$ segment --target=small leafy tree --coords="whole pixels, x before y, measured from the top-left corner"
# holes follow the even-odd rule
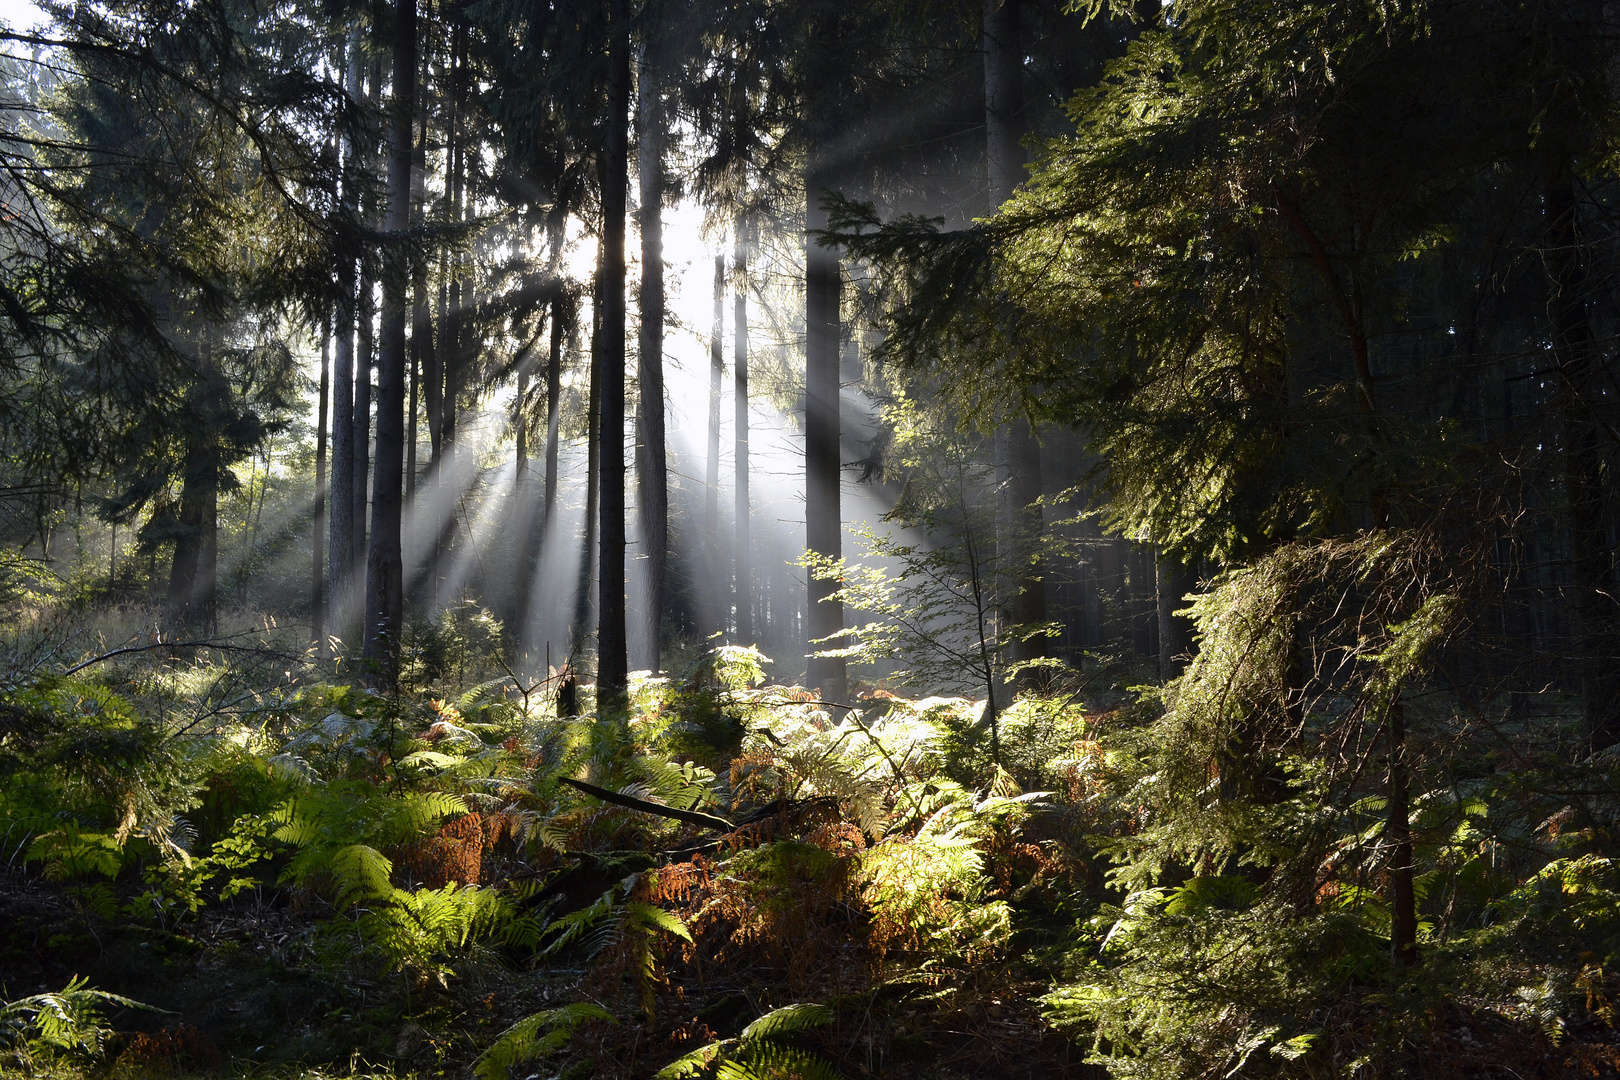
[[[866,548],[869,561],[858,565],[808,552],[803,562],[814,576],[840,583],[836,596],[847,607],[870,614],[870,620],[845,632],[851,643],[825,652],[861,662],[898,658],[905,666],[894,677],[903,684],[931,690],[984,691],[985,707],[979,726],[990,728],[993,754],[999,759],[999,714],[1008,702],[1007,678],[1018,668],[1054,660],[1014,663],[1011,654],[1016,644],[1055,632],[1054,624],[1013,625],[1006,618],[1007,603],[1034,560],[1036,572],[1049,553],[1044,538],[1019,535],[1020,525],[997,512],[1000,503],[996,470],[983,452],[983,440],[902,398],[885,411],[895,433],[893,470],[905,478],[901,496],[882,520],[896,531],[881,534],[868,525],[854,530]]]

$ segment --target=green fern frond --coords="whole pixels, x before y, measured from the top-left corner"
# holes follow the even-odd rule
[[[153,1006],[120,995],[88,988],[86,979],[75,974],[61,991],[34,995],[0,1005],[0,1045],[14,1047],[37,1043],[54,1050],[95,1055],[101,1052],[111,1031],[103,1021],[102,1010],[110,1006],[157,1011]]]
[[[567,914],[550,923],[543,932],[547,936],[556,935],[544,951],[543,955],[550,955],[566,947],[592,929],[612,912],[614,906],[613,893],[611,888],[589,906]]]
[[[349,905],[373,898],[386,897],[395,891],[391,885],[392,862],[374,848],[361,844],[343,846],[333,852],[325,862],[325,868],[335,879],[337,899],[340,905]]]
[[[656,906],[638,902],[629,902],[624,905],[625,913],[639,926],[645,929],[665,931],[688,942],[694,941],[685,923],[677,916]]]
[[[834,1019],[833,1011],[826,1006],[816,1003],[796,1003],[779,1008],[760,1017],[748,1025],[738,1037],[739,1043],[746,1044],[800,1032],[828,1024]]]
[[[616,1022],[610,1013],[597,1004],[585,1002],[572,1004],[534,1014],[509,1027],[473,1064],[473,1074],[483,1080],[505,1080],[512,1066],[523,1061],[545,1056],[561,1048],[573,1035],[579,1026],[589,1021]]]
[[[725,1043],[712,1043],[691,1051],[667,1065],[655,1075],[655,1080],[684,1080],[688,1078],[701,1076],[721,1057]]]

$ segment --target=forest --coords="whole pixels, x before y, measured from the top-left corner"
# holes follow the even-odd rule
[[[576,1080],[1617,1078],[1620,1072],[1620,5],[1608,0],[39,0],[0,3],[0,1074],[49,1080]]]

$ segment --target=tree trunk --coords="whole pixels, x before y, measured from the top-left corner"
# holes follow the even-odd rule
[[[592,325],[590,359],[590,394],[587,410],[587,484],[583,534],[568,666],[577,669],[576,659],[584,652],[592,605],[593,570],[597,564],[600,487],[600,413],[603,359],[602,332],[603,256],[599,241],[597,266],[593,279]]]
[[[330,403],[329,385],[332,319],[329,315],[323,322],[321,329],[322,338],[318,393],[317,432],[315,464],[315,501],[313,518],[312,569],[312,611],[311,620],[312,636],[320,656],[325,657],[326,627],[324,549],[327,525],[326,486],[327,418]]]
[[[217,465],[209,434],[200,434],[188,442],[178,516],[181,533],[176,539],[171,566],[168,593],[170,618],[176,629],[194,627],[203,621],[204,551],[210,519],[210,505],[217,497]]]
[[[530,376],[528,363],[529,357],[526,351],[522,357],[517,369],[517,385],[513,409],[513,422],[515,439],[514,460],[514,490],[521,493],[527,469],[528,447],[527,412]]]
[[[818,242],[813,233],[826,228],[827,214],[820,203],[828,186],[818,170],[806,174],[807,225],[806,254],[806,387],[805,410],[806,497],[806,545],[809,551],[835,559],[841,555],[840,336],[841,270],[835,253]],[[844,628],[841,602],[833,597],[837,583],[807,574],[807,686],[818,689],[824,699],[842,703],[847,697],[847,672],[844,658],[814,656],[818,650],[839,647],[841,641],[821,641],[839,635]]]
[[[1166,681],[1181,675],[1193,646],[1193,622],[1175,613],[1186,605],[1184,597],[1197,586],[1196,575],[1180,561],[1160,553],[1156,566],[1159,659],[1161,678]]]
[[[604,182],[602,198],[604,250],[600,436],[601,505],[597,691],[599,715],[618,715],[625,709],[628,678],[625,601],[625,464],[624,455],[626,328],[626,274],[625,245],[628,186],[628,147],[630,76],[628,0],[611,0]]]
[[[357,304],[356,359],[351,450],[354,477],[352,518],[353,525],[351,565],[358,580],[367,558],[367,517],[371,458],[372,369],[374,362],[374,279],[362,267]]]
[[[720,433],[723,374],[723,354],[725,258],[722,253],[715,257],[713,285],[713,316],[711,329],[706,472],[705,476],[704,559],[706,569],[703,602],[709,623],[705,630],[706,635],[725,631],[727,626],[723,593],[718,584],[721,573],[719,530]]]
[[[429,395],[436,394],[431,382],[437,366],[428,364],[433,348],[426,258],[416,257],[411,263],[411,291],[412,303],[410,341],[411,382],[408,415],[406,486],[407,498],[415,495],[420,476],[418,463],[419,417],[424,391]],[[413,154],[411,181],[411,211],[413,220],[423,221],[426,205],[428,110],[426,94],[431,49],[423,48],[419,50],[416,85],[416,107],[419,126]],[[432,413],[437,410],[429,410],[430,447],[435,448]]]
[[[330,545],[329,555],[335,632],[347,636],[352,613],[355,539],[354,494],[357,479],[353,452],[356,347],[355,337],[357,276],[355,259],[351,255],[338,260],[338,297],[334,312],[336,337],[334,347]],[[356,140],[346,137],[344,147],[343,204],[348,215],[357,214],[360,173]],[[358,41],[351,41],[345,89],[349,108],[357,108],[361,92],[361,65]]]
[[[384,278],[378,377],[376,462],[372,504],[373,512],[367,581],[368,607],[366,658],[376,664],[381,683],[391,689],[397,684],[400,638],[403,625],[402,534],[406,359],[407,284],[404,264]],[[413,117],[416,71],[416,0],[398,0],[395,7],[392,114],[389,119],[386,230],[396,242],[402,242],[410,227]]]
[[[639,153],[639,190],[641,210],[642,272],[640,293],[638,429],[639,433],[637,469],[646,575],[646,603],[643,654],[655,675],[660,669],[660,651],[668,540],[668,503],[663,360],[664,298],[662,224],[664,122],[658,76],[644,49],[638,103]]]
[[[1620,743],[1620,671],[1616,670],[1620,646],[1620,622],[1614,600],[1614,576],[1607,539],[1601,423],[1596,414],[1602,393],[1593,386],[1594,366],[1593,334],[1588,305],[1588,284],[1578,220],[1575,182],[1565,169],[1548,186],[1546,204],[1549,231],[1550,309],[1561,390],[1560,435],[1574,590],[1575,649],[1586,731],[1594,750]]]
[[[982,26],[985,88],[986,146],[990,200],[994,208],[1008,200],[1024,177],[1024,156],[1021,144],[1023,99],[1023,57],[1018,0],[985,0]],[[1043,493],[1040,445],[1026,419],[1020,418],[1010,421],[997,440],[1010,530],[1005,552],[1012,562],[1012,592],[1005,616],[1013,626],[1032,627],[1047,621],[1045,589],[1037,556],[1045,522],[1038,501]],[[1015,644],[1011,650],[1013,660],[1033,660],[1049,655],[1048,639],[1041,635]],[[1032,687],[1042,683],[1037,670],[1019,676],[1019,686]]]
[[[551,301],[550,349],[548,359],[546,379],[547,406],[546,412],[545,479],[542,525],[542,541],[548,535],[553,519],[557,487],[557,475],[559,451],[560,397],[560,373],[564,344],[563,298],[560,289]]]
[[[749,236],[744,222],[739,220],[734,261],[734,387],[735,499],[735,640],[738,645],[756,645],[752,613],[750,546],[749,437],[749,379],[747,302],[749,283],[747,273]]]

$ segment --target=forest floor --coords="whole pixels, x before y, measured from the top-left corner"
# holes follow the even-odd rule
[[[1552,864],[1563,885],[1535,893],[1537,878],[1507,879],[1475,938],[1434,939],[1417,974],[1389,968],[1375,901],[1347,912],[1324,886],[1315,911],[1274,914],[1249,878],[1180,872],[1180,886],[1128,893],[1109,876],[1109,844],[1142,828],[1125,737],[1143,723],[1121,690],[1133,673],[1026,697],[988,726],[977,703],[955,698],[910,699],[866,686],[847,709],[766,679],[764,659],[751,649],[717,648],[676,679],[638,680],[626,715],[593,717],[591,694],[562,675],[534,685],[513,676],[475,624],[415,630],[402,689],[381,695],[272,640],[253,650],[151,650],[109,657],[77,674],[51,650],[18,649],[0,699],[0,1074],[68,1080],[156,1076],[573,1078],[1104,1078],[1099,1048],[1140,1077],[1192,1076],[1219,1060],[1226,1076],[1614,1076],[1620,1064],[1614,1005],[1620,985],[1595,946],[1620,911],[1607,860]],[[1570,921],[1541,901],[1563,895],[1584,903],[1564,937],[1535,938]],[[1144,1035],[1126,1054],[1096,1039],[1108,1022]]]

